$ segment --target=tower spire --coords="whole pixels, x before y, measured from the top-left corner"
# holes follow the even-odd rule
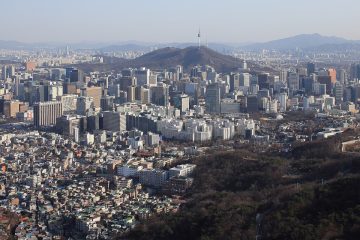
[[[199,27],[198,38],[198,47],[200,50],[201,44],[201,32]]]

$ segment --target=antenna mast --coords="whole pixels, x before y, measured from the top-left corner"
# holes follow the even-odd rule
[[[198,47],[200,50],[201,44],[201,34],[200,29],[199,27],[198,38]]]

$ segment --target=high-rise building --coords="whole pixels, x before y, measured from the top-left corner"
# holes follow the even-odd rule
[[[360,85],[355,85],[351,87],[351,101],[355,103],[359,101],[360,99]]]
[[[57,96],[56,100],[61,102],[63,107],[63,114],[68,115],[68,114],[72,114],[76,112],[77,104],[77,100],[78,96],[73,94],[66,94],[68,95]]]
[[[303,78],[302,83],[303,86],[302,87],[306,90],[304,91],[308,94],[311,94],[313,91],[313,86],[315,82],[312,78],[308,77],[307,78]]]
[[[270,91],[267,89],[261,89],[263,90],[259,90],[257,96],[258,94],[258,97],[259,99],[264,98],[269,98],[270,96]]]
[[[262,74],[258,74],[258,81],[259,89],[268,89],[270,88],[269,79],[269,75],[268,73],[264,73]]]
[[[86,120],[88,119],[84,116],[76,116],[64,115],[59,117],[58,116],[56,123],[56,129],[60,134],[72,137],[75,137],[76,131],[79,131],[79,133],[84,133],[87,129],[87,125]]]
[[[83,74],[82,70],[77,69],[73,69],[70,74],[70,82],[80,82],[84,81],[84,72]]]
[[[4,80],[6,80],[8,75],[7,71],[7,67],[5,64],[2,68],[2,73],[1,78]]]
[[[86,116],[90,108],[94,107],[93,99],[94,98],[90,97],[81,96],[77,98],[76,105],[76,112],[79,116],[80,115]]]
[[[92,115],[87,117],[87,131],[93,132],[100,129],[100,119],[99,115]]]
[[[63,85],[63,94],[78,94],[80,93],[80,89],[77,88],[77,84],[76,83],[64,82]]]
[[[189,96],[185,94],[179,94],[174,97],[174,106],[179,109],[180,109],[181,112],[185,112],[189,110],[190,106],[190,103]]]
[[[279,104],[280,110],[279,108],[280,112],[286,112],[287,110],[287,103],[288,97],[287,93],[280,93],[278,97]]]
[[[206,99],[205,97],[206,105],[206,111],[210,113],[219,113],[220,111],[221,94],[221,90],[218,84],[216,83],[215,83],[207,86],[206,91]]]
[[[280,74],[279,78],[280,76],[280,81],[286,83],[287,82],[287,78],[288,72],[289,71],[283,70],[281,72],[280,70]]]
[[[127,90],[127,101],[130,102],[135,102],[136,98],[136,86],[129,86]]]
[[[62,79],[63,79],[64,71],[65,70],[61,69],[55,68],[57,69],[52,69],[51,72],[51,79],[54,81],[58,81]]]
[[[230,77],[230,92],[234,92],[232,91],[239,89],[240,83],[240,77],[239,73],[233,73],[235,74],[231,74]]]
[[[247,70],[248,69],[246,60],[242,60],[240,64],[240,68],[244,70]]]
[[[81,96],[90,97],[94,98],[93,99],[94,105],[97,109],[98,108],[100,107],[101,96],[102,98],[103,93],[103,89],[100,87],[86,87],[81,89]]]
[[[103,116],[103,128],[104,130],[117,132],[126,131],[126,116],[124,113],[108,111],[104,111],[106,112],[102,112]]]
[[[120,86],[120,90],[125,91],[129,90],[128,89],[128,87],[132,86],[136,86],[137,84],[137,79],[135,77],[131,76],[124,76],[120,78],[119,81]]]
[[[48,88],[48,92],[49,96],[48,97],[49,101],[53,101],[57,100],[58,95],[59,96],[62,96],[63,94],[63,86],[59,84],[52,84],[54,85],[49,85]]]
[[[144,88],[143,90],[142,88],[141,97],[141,103],[144,104],[149,104],[150,102],[150,89]]]
[[[250,87],[250,94],[256,95],[258,93],[259,89],[259,85],[257,84],[251,84]]]
[[[317,81],[321,84],[325,84],[326,86],[326,94],[330,95],[332,91],[332,81],[331,76],[318,76],[318,80]]]
[[[157,86],[153,87],[152,86],[150,90],[151,98],[151,103],[162,106],[168,106],[169,104],[169,86],[163,83],[159,83]]]
[[[15,67],[12,65],[4,65],[2,68],[2,74],[1,76],[3,80],[5,80],[9,78],[13,78],[11,77],[15,76]]]
[[[135,100],[141,102],[142,104],[146,104],[150,103],[150,89],[146,88],[143,86],[137,86],[135,89]]]
[[[114,106],[114,101],[115,97],[113,96],[102,96],[101,101],[101,110],[104,111],[112,111]]]
[[[240,87],[249,87],[250,85],[250,74],[248,73],[241,73],[240,76],[239,83]]]
[[[34,111],[34,123],[35,127],[48,126],[55,125],[56,123],[56,119],[62,115],[62,103],[59,101],[52,101],[48,102],[40,102],[36,103],[33,107]]]
[[[297,68],[297,73],[299,76],[300,77],[304,77],[308,76],[307,72],[307,68],[299,67],[301,68]]]
[[[17,113],[20,112],[26,112],[24,111],[28,110],[28,103],[24,103],[17,100],[8,100],[3,103],[3,114],[8,118],[15,118]]]
[[[157,85],[157,81],[158,75],[154,74],[151,74],[149,78],[149,86],[156,86]]]
[[[338,72],[338,79],[341,84],[346,85],[347,83],[347,74],[345,70],[344,69],[340,69]]]
[[[288,75],[288,86],[290,90],[294,91],[299,90],[300,86],[299,85],[299,75],[297,73],[291,72]]]
[[[25,68],[26,72],[33,72],[36,68],[37,64],[34,62],[29,61],[25,63]]]
[[[329,76],[331,80],[332,85],[333,84],[335,84],[337,79],[337,74],[335,69],[331,68],[327,70]]]
[[[352,64],[351,67],[350,72],[350,76],[351,80],[358,79],[360,79],[360,64]]]
[[[14,94],[17,99],[21,98],[23,94],[20,93],[20,76],[14,76],[13,81],[14,79]],[[23,88],[23,85],[22,86]]]
[[[341,103],[343,100],[344,89],[343,85],[339,82],[336,82],[334,87],[334,91],[335,99],[336,103]]]
[[[315,73],[316,69],[316,67],[315,63],[313,63],[309,62],[307,65],[307,73],[309,76],[314,73]]]
[[[141,68],[134,71],[134,76],[135,76],[137,80],[137,84],[138,86],[149,85],[150,77],[150,70],[145,68]]]
[[[259,104],[258,97],[255,95],[250,95],[248,96],[247,97],[247,112],[250,113],[258,112],[259,110]]]

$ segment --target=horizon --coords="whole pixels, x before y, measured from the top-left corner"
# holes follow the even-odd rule
[[[360,18],[357,14],[357,7],[360,3],[354,0],[323,0],[317,1],[305,0],[298,4],[296,0],[284,2],[279,0],[266,1],[256,0],[251,2],[230,0],[222,2],[199,0],[195,2],[185,0],[176,5],[164,0],[158,0],[150,2],[143,0],[137,0],[129,2],[119,2],[111,0],[93,1],[78,0],[72,2],[68,0],[57,2],[42,0],[25,1],[14,0],[3,3],[3,9],[8,9],[0,17],[0,21],[10,23],[3,26],[3,35],[1,40],[28,43],[73,43],[86,42],[111,43],[136,41],[149,43],[179,43],[196,42],[196,35],[200,26],[203,39],[213,43],[253,43],[270,41],[306,33],[318,33],[325,36],[336,36],[351,40],[360,40],[360,34],[352,29]]]
[[[180,44],[178,45],[185,44],[194,44],[194,46],[197,46],[197,38],[193,41],[188,41],[160,42],[142,41],[133,39],[129,40],[107,41],[85,40],[73,41],[74,42],[60,41],[40,41],[28,42],[15,39],[3,40],[5,39],[0,39],[0,41],[5,42],[14,42],[28,44],[38,44],[61,45],[92,44],[96,45],[97,44],[110,45],[108,46],[115,45],[136,45],[143,46],[147,45],[149,46],[153,45]],[[241,45],[245,46],[248,45],[266,43],[281,40],[294,38],[300,36],[314,36],[316,35],[327,38],[336,38],[343,39],[349,41],[360,41],[360,39],[348,39],[342,36],[330,35],[325,35],[318,33],[300,33],[298,34],[275,39],[271,39],[267,41],[257,41],[237,42],[215,41],[211,42],[207,42],[207,44]],[[202,46],[205,46],[204,39],[202,39]]]

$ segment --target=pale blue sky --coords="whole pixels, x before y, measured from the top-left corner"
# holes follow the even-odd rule
[[[0,5],[0,19],[1,27],[0,40],[16,40],[26,42],[42,42],[46,41],[69,42],[89,41],[116,42],[131,40],[151,42],[187,42],[196,41],[196,33],[200,25],[203,37],[207,38],[209,42],[260,42],[305,33],[319,33],[325,35],[338,36],[350,39],[360,39],[360,0],[197,0],[12,0],[4,1]]]

